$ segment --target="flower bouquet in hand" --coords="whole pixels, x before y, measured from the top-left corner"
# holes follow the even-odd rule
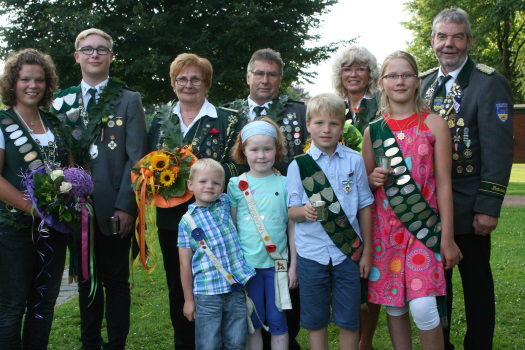
[[[33,209],[42,219],[41,226],[46,225],[62,233],[71,233],[81,226],[83,209],[86,209],[85,204],[89,202],[90,196],[93,192],[94,186],[90,175],[82,169],[78,168],[62,168],[57,166],[43,165],[27,173],[23,179],[23,184],[26,189],[26,194],[30,199],[33,205]],[[91,206],[89,206],[89,211],[92,211]]]
[[[146,258],[145,229],[145,219],[147,215],[152,228],[149,235],[148,244],[150,256],[155,260],[156,255],[153,249],[156,226],[153,213],[154,207],[165,208],[174,207],[187,201],[192,198],[193,193],[186,187],[191,165],[198,159],[191,153],[191,146],[186,146],[181,148],[177,148],[173,151],[160,150],[152,152],[144,157],[131,170],[132,186],[135,193],[138,207],[137,230],[136,234],[140,252],[139,256],[135,260],[134,267],[138,262],[139,257],[144,268],[150,273],[155,269],[156,261],[150,269],[147,265]]]

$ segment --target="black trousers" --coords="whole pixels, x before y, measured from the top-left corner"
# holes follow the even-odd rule
[[[490,264],[491,237],[468,234],[466,235],[455,235],[454,240],[464,256],[458,266],[461,277],[463,289],[467,327],[464,343],[464,350],[474,350],[492,349],[492,345],[495,323],[495,305],[494,286]],[[450,328],[452,317],[452,278],[453,270],[445,270],[447,289],[447,310],[449,317],[449,326],[444,329],[445,345],[447,350],[454,349],[454,345],[450,343]]]
[[[161,248],[169,293],[169,303],[171,320],[174,331],[174,345],[177,350],[195,349],[195,323],[187,320],[183,314],[184,298],[180,276],[179,257],[177,244],[178,236],[178,232],[174,230],[168,230],[158,229],[159,241]]]
[[[58,296],[63,272],[66,253],[66,248],[69,236],[50,229],[49,237],[32,238],[31,230],[19,231],[13,228],[0,227],[0,349],[4,350],[21,349],[47,349],[54,312],[54,307]]]
[[[96,224],[94,241],[95,267],[97,283],[95,298],[89,296],[91,285],[91,280],[83,281],[82,266],[81,241],[77,241],[79,274],[79,301],[81,321],[81,335],[82,349],[90,350],[107,349],[124,349],[130,325],[130,307],[131,303],[129,277],[131,234],[121,239],[119,235],[107,236],[102,234]],[[105,310],[106,316],[106,322],[108,338],[108,342],[104,344],[101,334],[102,323]]]

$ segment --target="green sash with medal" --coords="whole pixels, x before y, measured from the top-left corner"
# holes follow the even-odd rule
[[[389,174],[384,185],[385,192],[391,207],[398,218],[408,231],[417,238],[420,242],[433,251],[439,253],[441,240],[441,225],[439,214],[427,203],[412,177],[394,135],[384,120],[382,119],[370,124],[370,132],[371,140],[375,156],[386,156],[391,158],[391,164],[393,169],[393,173]]]
[[[385,182],[384,187],[385,193],[392,209],[398,218],[407,230],[424,245],[435,253],[440,253],[441,235],[441,224],[439,214],[427,203],[412,177],[403,156],[400,148],[393,133],[383,118],[370,124],[370,136],[375,157],[385,156],[391,158],[391,165],[394,173],[389,174]],[[443,327],[448,324],[446,308],[446,295],[444,296],[436,296],[438,310]]]
[[[353,261],[357,263],[359,262],[363,248],[362,242],[350,223],[339,202],[326,176],[322,170],[312,157],[308,154],[303,154],[295,157],[298,165],[303,186],[310,201],[320,201],[322,200],[326,202],[325,209],[327,212],[327,220],[320,222],[324,229],[337,247],[348,257]]]

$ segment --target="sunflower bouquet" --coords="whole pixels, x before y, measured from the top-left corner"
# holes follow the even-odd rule
[[[155,218],[153,211],[155,207],[164,208],[176,207],[192,198],[193,194],[187,187],[187,183],[191,166],[197,159],[191,152],[191,145],[170,151],[160,150],[152,152],[141,159],[131,170],[132,186],[135,193],[138,207],[137,228],[136,232],[140,253],[134,263],[134,267],[140,258],[143,267],[150,273],[154,270],[156,262],[150,269],[147,264],[145,236],[146,216],[151,226],[148,242],[149,255],[155,260],[156,256],[153,243],[156,231]]]

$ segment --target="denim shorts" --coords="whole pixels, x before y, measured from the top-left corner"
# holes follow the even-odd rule
[[[331,262],[327,265],[323,265],[311,260],[303,258],[297,255],[297,270],[300,287],[300,326],[308,330],[317,330],[326,327],[331,321],[339,328],[350,330],[359,330],[360,304],[360,278],[358,265],[348,258],[334,267]],[[330,305],[332,309],[332,320],[330,316]]]
[[[262,321],[268,323],[269,329],[269,333],[277,335],[288,333],[287,321],[285,312],[280,312],[277,308],[275,304],[274,275],[274,268],[268,268],[266,269],[256,269],[256,275],[251,278],[246,284],[246,288],[249,296],[253,301],[256,307],[257,312]],[[253,323],[254,329],[262,328],[262,325],[254,312],[251,317]]]
[[[245,350],[247,333],[246,310],[246,303],[244,294],[241,290],[228,293],[215,295],[194,295],[194,299],[196,307],[195,334],[195,340],[196,348],[200,350],[211,350],[223,348],[230,349]]]

